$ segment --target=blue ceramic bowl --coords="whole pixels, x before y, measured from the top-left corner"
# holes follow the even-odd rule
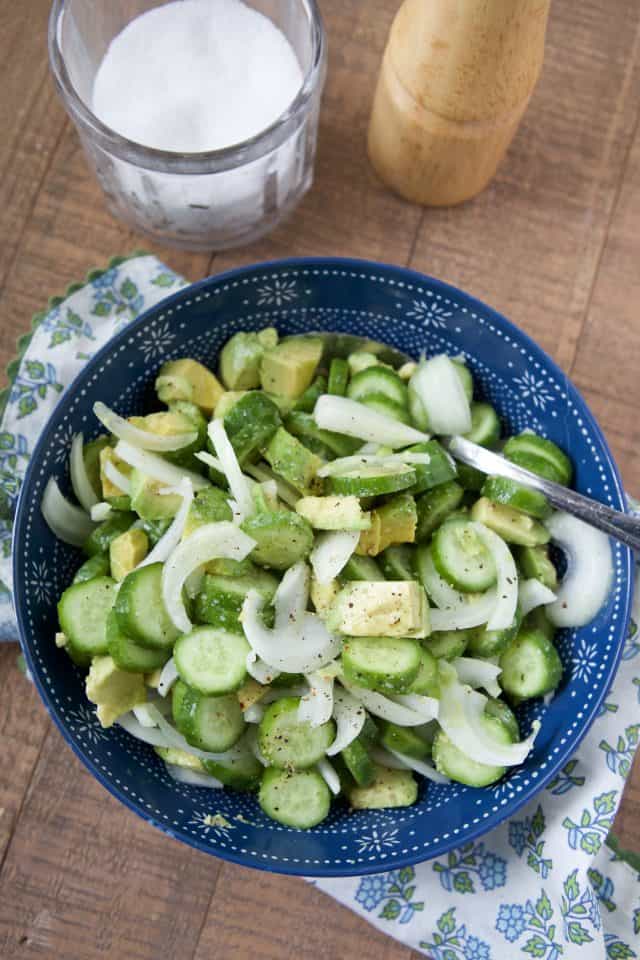
[[[84,695],[83,676],[53,641],[57,626],[56,601],[80,561],[79,552],[55,540],[38,508],[48,476],[63,474],[70,433],[83,430],[86,438],[98,432],[91,404],[100,399],[126,415],[154,409],[154,378],[161,361],[187,355],[215,367],[219,349],[234,332],[275,325],[283,335],[321,329],[369,335],[417,357],[423,351],[465,355],[481,393],[500,411],[506,433],[531,428],[557,442],[573,459],[577,489],[617,508],[625,509],[621,481],[602,433],[576,389],[541,349],[495,311],[453,287],[408,270],[368,262],[324,259],[284,261],[245,268],[194,284],[145,313],[99,351],[61,398],[35,450],[22,489],[15,528],[14,573],[16,607],[25,656],[43,700],[65,739],[96,778],[129,808],[170,835],[201,850],[244,865],[278,872],[319,876],[364,874],[409,865],[441,854],[493,828],[533,797],[571,756],[593,720],[613,680],[627,626],[632,586],[630,551],[614,543],[615,578],[608,602],[589,626],[561,634],[559,647],[564,667],[563,685],[548,708],[536,700],[519,717],[525,734],[536,716],[543,724],[528,762],[490,789],[421,783],[419,803],[407,809],[351,812],[339,801],[326,821],[308,833],[288,829],[263,816],[253,796],[180,785],[172,781],[152,749],[130,738],[120,727],[101,730]]]

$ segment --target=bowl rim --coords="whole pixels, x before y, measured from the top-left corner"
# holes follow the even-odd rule
[[[310,869],[299,869],[304,864],[278,861],[275,865],[222,849],[213,848],[200,838],[176,832],[155,817],[148,814],[126,793],[104,775],[97,764],[77,746],[59,717],[39,676],[26,641],[27,632],[23,606],[15,601],[22,582],[17,555],[13,548],[27,513],[27,491],[49,438],[53,416],[50,416],[35,445],[23,481],[16,508],[12,539],[13,597],[21,648],[34,683],[48,713],[67,744],[99,783],[128,809],[173,839],[179,840],[200,851],[239,865],[272,873],[311,877],[333,877],[364,876],[415,865],[441,856],[461,843],[477,840],[509,819],[523,806],[534,799],[574,754],[597,718],[599,709],[615,680],[628,630],[633,596],[633,555],[630,548],[622,546],[621,597],[621,614],[618,621],[619,641],[598,696],[591,701],[591,713],[583,725],[539,775],[532,792],[523,792],[478,824],[472,826],[453,844],[446,842],[435,846],[438,850],[425,858],[419,853],[396,857],[391,862],[353,865],[309,864]],[[540,345],[501,313],[482,301],[451,284],[411,268],[364,259],[333,257],[302,257],[278,259],[253,263],[209,276],[184,287],[147,309],[117,333],[100,348],[62,394],[67,400],[78,383],[133,331],[145,324],[149,315],[168,308],[211,284],[232,281],[256,272],[305,268],[368,270],[402,275],[407,282],[426,283],[436,290],[504,325],[530,348],[541,354],[551,373],[566,380],[582,407],[581,415],[586,418],[605,454],[606,466],[611,474],[614,498],[618,499],[620,508],[627,512],[628,506],[619,470],[600,425],[576,386]]]

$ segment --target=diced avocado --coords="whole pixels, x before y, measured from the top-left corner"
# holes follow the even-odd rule
[[[353,809],[377,809],[410,806],[416,802],[418,790],[417,784],[411,771],[407,770],[389,769],[376,764],[374,781],[367,787],[355,785],[349,787],[347,791],[348,800]]]
[[[93,658],[86,680],[86,694],[88,699],[97,706],[96,714],[101,725],[106,728],[111,726],[120,716],[129,711],[135,706],[146,701],[146,691],[144,675],[119,670],[111,656],[98,656]]]
[[[116,581],[120,581],[140,563],[147,555],[149,543],[146,533],[140,527],[129,530],[112,540],[109,547],[111,574]]]
[[[84,466],[89,480],[94,491],[99,498],[101,494],[101,477],[100,454],[103,449],[109,447],[110,441],[106,435],[101,435],[94,440],[84,444],[83,453]]]
[[[260,366],[260,379],[263,389],[268,392],[295,399],[305,391],[312,381],[323,352],[322,340],[307,336],[289,338],[281,342],[272,350],[264,354]]]
[[[531,547],[547,543],[551,537],[543,525],[526,514],[502,504],[496,504],[484,497],[480,497],[473,506],[471,512],[472,520],[482,523],[494,531],[507,542]]]
[[[241,561],[220,558],[211,560],[207,564],[207,571],[213,575],[228,577],[240,577],[257,573],[258,569],[248,557]]]
[[[216,405],[214,413],[215,419],[224,419],[231,410],[248,391],[242,390],[240,391],[225,391],[221,396]]]
[[[161,368],[156,382],[156,390],[161,401],[167,403],[178,400],[183,400],[193,402],[210,417],[224,389],[212,372],[196,360],[184,358],[178,360],[166,362]]]
[[[99,451],[100,474],[100,483],[102,490],[102,498],[118,510],[130,510],[130,498],[128,494],[109,479],[105,472],[105,465],[109,460],[125,477],[129,477],[132,471],[132,467],[117,456],[111,446],[105,446]]]
[[[259,683],[252,678],[247,678],[240,688],[235,692],[241,708],[243,712],[249,707],[260,701],[267,691],[268,687]]]
[[[370,531],[361,536],[357,551],[364,555],[375,556],[390,546],[398,544],[414,542],[417,522],[417,514],[415,500],[410,494],[403,493],[391,498],[382,506],[373,511]]]
[[[159,492],[167,486],[150,478],[135,467],[130,476],[131,488],[131,508],[145,521],[159,520],[174,517],[183,501],[179,493],[166,494]]]
[[[557,571],[550,558],[548,550],[545,546],[536,546],[532,547],[522,546],[517,553],[517,559],[520,567],[525,577],[537,579],[550,589],[555,590],[558,585]]]
[[[278,341],[278,335],[275,328],[266,328],[258,333],[254,332],[240,332],[234,335],[225,345],[220,356],[220,377],[227,388],[232,391],[253,389],[260,385],[260,364],[265,351],[274,349]]]
[[[134,416],[129,418],[129,422],[136,427],[159,436],[165,437],[177,434],[193,432],[194,428],[193,422],[183,414],[176,411],[162,411],[143,416]]]
[[[282,424],[278,408],[274,402],[263,393],[256,391],[251,391],[244,394],[232,407],[224,419],[224,426],[241,466],[256,458]]]
[[[356,550],[356,554],[360,556],[369,557],[377,556],[381,551],[381,539],[382,535],[381,530],[382,524],[380,516],[378,511],[375,510],[370,513],[370,524],[369,528],[361,533]]]
[[[216,487],[209,487],[200,491],[195,495],[190,507],[183,532],[182,539],[186,539],[196,529],[204,524],[225,521],[232,521],[233,514],[228,502],[230,494]]]
[[[164,455],[170,462],[191,466],[192,454],[204,446],[206,439],[207,422],[197,406],[187,401],[175,401],[169,411],[156,412],[143,417],[129,417],[129,422],[138,428],[163,437],[179,434],[191,434],[193,438],[192,442],[187,445],[171,451],[167,451]],[[201,467],[200,463],[196,461],[196,466]]]
[[[329,629],[339,633],[356,637],[390,637],[423,638],[429,635],[429,607],[424,588],[415,581],[353,581],[342,588],[334,602],[327,619]]]
[[[345,496],[335,495],[322,497],[303,497],[296,503],[296,511],[307,520],[315,528],[321,530],[367,530],[371,524],[371,519],[369,514],[363,512],[357,496]]]
[[[330,609],[341,588],[340,583],[335,579],[326,584],[319,583],[315,576],[312,576],[310,586],[310,597],[317,613],[322,617],[326,616]]]
[[[155,751],[165,763],[180,767],[197,772],[204,772],[204,768],[199,758],[193,754],[179,748],[171,747],[156,747]]]
[[[157,690],[160,683],[163,668],[159,667],[149,673],[145,674],[145,682],[147,686],[153,689]]]
[[[288,483],[303,496],[322,494],[323,480],[316,475],[323,462],[320,458],[307,449],[303,444],[280,426],[265,448],[264,455],[275,473]]]
[[[112,511],[108,518],[97,526],[91,533],[83,545],[84,552],[91,557],[101,553],[108,553],[111,541],[124,532],[135,522],[135,514],[128,512]]]

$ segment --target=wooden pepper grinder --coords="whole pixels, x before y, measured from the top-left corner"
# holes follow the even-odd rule
[[[442,206],[457,204],[479,193],[491,180],[517,128],[535,86],[543,62],[545,33],[551,0],[404,0],[391,28],[377,84],[369,130],[368,148],[372,165],[386,184],[405,198],[425,205]]]

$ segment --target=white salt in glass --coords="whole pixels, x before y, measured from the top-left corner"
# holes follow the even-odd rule
[[[288,109],[266,129],[246,141],[220,149],[198,153],[182,153],[146,147],[120,135],[97,119],[91,108],[94,78],[110,43],[132,19],[163,3],[150,0],[54,0],[49,25],[49,54],[53,74],[67,110],[77,128],[83,147],[102,187],[111,213],[159,242],[197,251],[220,250],[246,244],[269,232],[291,212],[312,183],[320,101],[326,70],[326,40],[316,0],[245,0],[246,4],[269,18],[284,34],[297,56],[303,76],[302,86]]]

